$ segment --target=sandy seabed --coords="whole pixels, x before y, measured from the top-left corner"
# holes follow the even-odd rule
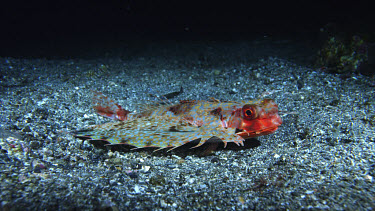
[[[311,49],[301,44],[286,40],[257,39],[252,41],[230,42],[204,42],[151,44],[139,51],[131,50],[94,58],[68,59],[0,58],[0,147],[0,206],[2,210],[65,210],[69,209],[156,210],[164,209],[179,210],[237,210],[242,209],[271,210],[288,209],[373,210],[375,206],[374,178],[375,174],[375,90],[369,77],[354,75],[344,79],[338,75],[327,73],[308,64],[312,59]],[[113,152],[97,148],[72,136],[71,131],[110,121],[95,114],[91,106],[91,90],[102,92],[130,110],[135,110],[141,106],[155,100],[150,93],[164,94],[180,90],[181,85],[185,91],[171,100],[195,99],[206,100],[212,97],[221,100],[242,100],[262,97],[273,98],[278,104],[282,114],[283,124],[275,133],[257,138],[261,146],[242,150],[219,150],[208,156],[201,157],[193,155],[185,156],[174,155],[156,156],[146,152]]]

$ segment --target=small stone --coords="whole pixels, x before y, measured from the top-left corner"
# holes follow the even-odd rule
[[[131,168],[134,169],[141,169],[142,168],[142,164],[136,163],[131,163]]]
[[[141,192],[140,187],[139,185],[135,185],[134,187],[134,191],[137,193],[140,193]]]
[[[44,168],[39,167],[41,166],[36,166],[34,169],[34,173],[41,173],[43,169]]]
[[[314,193],[314,190],[306,190],[305,194],[306,193],[308,195],[310,195]]]
[[[220,161],[219,158],[215,157],[212,159],[211,160],[212,163],[216,163]]]
[[[373,177],[369,175],[365,175],[364,177],[366,181],[372,183],[373,181]]]
[[[133,171],[129,172],[127,174],[130,178],[134,179],[138,178],[138,176],[137,172]]]
[[[26,126],[21,130],[24,132],[31,132],[31,130],[30,126],[26,125],[28,126]]]
[[[142,170],[144,173],[149,172],[149,171],[151,167],[152,166],[142,166]]]
[[[160,202],[160,206],[163,208],[167,208],[168,206],[168,204],[162,199]]]
[[[31,149],[37,149],[39,146],[39,142],[35,141],[31,141],[29,146],[30,146]]]
[[[122,163],[122,162],[121,158],[114,158],[113,160],[112,158],[112,163],[116,165],[121,165]]]
[[[216,75],[220,75],[221,71],[216,69],[215,71],[214,69],[214,74]]]
[[[149,181],[149,183],[156,186],[160,186],[164,185],[166,181],[165,180],[164,176],[160,175],[156,175],[152,177],[151,177]]]

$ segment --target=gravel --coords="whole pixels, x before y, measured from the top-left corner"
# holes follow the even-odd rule
[[[149,43],[141,48],[116,49],[101,55],[67,59],[23,58],[0,58],[0,209],[5,210],[23,209],[34,210],[100,209],[123,210],[237,210],[241,209],[272,210],[286,209],[293,210],[308,209],[371,210],[375,208],[375,190],[374,186],[375,166],[375,93],[372,78],[354,74],[344,79],[338,75],[330,74],[310,65],[316,51],[308,43],[263,38],[252,41],[218,42],[179,42]],[[147,152],[114,152],[96,148],[91,144],[73,137],[69,132],[109,121],[95,114],[91,106],[91,94],[92,90],[102,92],[130,110],[136,110],[155,99],[152,94],[165,94],[179,90],[182,85],[184,92],[171,100],[216,98],[222,100],[239,100],[265,97],[275,99],[282,113],[283,125],[275,133],[257,138],[261,145],[253,148],[240,150],[219,150],[208,156],[154,155]]]

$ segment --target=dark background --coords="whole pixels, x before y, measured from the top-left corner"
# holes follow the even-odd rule
[[[37,57],[64,56],[78,54],[86,50],[94,49],[109,48],[122,45],[127,42],[142,41],[175,40],[179,41],[192,40],[222,40],[251,39],[258,36],[283,36],[292,39],[318,39],[319,29],[330,23],[335,23],[342,31],[365,32],[370,32],[374,30],[373,22],[374,12],[369,1],[335,1],[331,0],[321,1],[226,1],[144,0],[90,1],[63,1],[59,0],[43,1],[20,1],[15,0],[1,3],[0,12],[1,27],[0,56],[27,57]]]

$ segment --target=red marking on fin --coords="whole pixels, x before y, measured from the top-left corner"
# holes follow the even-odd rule
[[[101,93],[99,92],[94,91],[93,93],[93,97],[92,101],[93,103],[93,107],[99,115],[113,119],[121,121],[127,120],[127,115],[131,112],[129,111],[124,109],[118,104]]]

